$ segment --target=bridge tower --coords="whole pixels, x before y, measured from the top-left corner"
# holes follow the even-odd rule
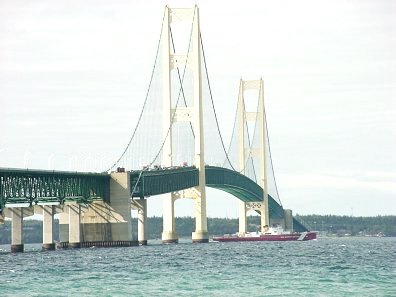
[[[249,157],[250,156],[258,159],[259,169],[259,178],[258,183],[263,189],[263,201],[261,202],[247,203],[239,200],[239,233],[246,233],[247,221],[247,212],[250,210],[255,210],[260,212],[261,216],[261,230],[263,233],[265,226],[269,226],[268,188],[267,181],[266,158],[266,134],[267,136],[264,103],[264,97],[263,80],[247,80],[245,81],[241,79],[239,89],[238,104],[237,117],[239,133],[239,162],[240,170],[245,171],[245,166]],[[259,142],[257,147],[245,147],[246,132],[245,128],[248,122],[255,122],[257,131],[259,136]],[[246,112],[244,95],[246,90],[254,90],[258,91],[258,107],[256,112]]]
[[[188,192],[188,198],[194,198],[194,211],[196,222],[196,229],[192,236],[193,242],[208,242],[206,207],[204,146],[202,92],[201,71],[201,47],[199,17],[199,10],[197,6],[190,9],[181,8],[174,9],[166,6],[165,11],[162,35],[163,73],[162,72],[164,109],[163,112],[163,136],[165,140],[163,148],[162,162],[164,166],[172,166],[172,124],[179,121],[188,122],[192,124],[195,135],[194,155],[195,165],[199,170],[199,185],[192,190]],[[192,70],[193,74],[193,106],[183,107],[172,107],[171,77],[171,70],[188,68]],[[162,241],[165,243],[174,243],[178,242],[178,237],[175,229],[174,210],[174,203],[177,198],[180,198],[180,193],[167,193],[163,199],[163,226]],[[171,23],[179,21],[186,22],[192,22],[192,34],[188,53],[183,55],[175,53],[170,41],[170,27]]]

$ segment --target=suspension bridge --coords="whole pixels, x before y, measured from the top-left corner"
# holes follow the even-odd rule
[[[174,202],[179,199],[194,199],[195,230],[192,234],[192,242],[208,242],[206,207],[206,187],[212,187],[226,192],[239,199],[239,233],[247,232],[247,212],[253,210],[261,214],[261,228],[274,224],[282,224],[286,230],[305,231],[305,227],[293,218],[291,210],[284,209],[279,198],[272,162],[264,104],[264,87],[262,79],[240,82],[237,107],[231,142],[226,146],[220,130],[205,57],[205,53],[199,23],[199,10],[196,6],[190,9],[179,9],[165,8],[157,49],[145,99],[135,128],[125,148],[118,159],[102,173],[94,173],[0,168],[0,219],[12,218],[12,239],[11,250],[15,252],[24,250],[22,236],[23,218],[35,214],[43,215],[43,249],[54,249],[54,215],[58,214],[60,241],[57,247],[104,246],[126,246],[147,243],[147,198],[162,194],[163,208],[163,227],[162,240],[165,244],[178,242],[174,213]],[[138,241],[132,240],[131,209],[138,210]],[[255,103],[247,105],[245,95],[247,91],[255,93]],[[187,27],[188,36],[176,36],[180,25]],[[252,110],[246,106],[256,106]]]

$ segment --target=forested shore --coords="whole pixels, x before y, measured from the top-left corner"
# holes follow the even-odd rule
[[[325,215],[306,215],[304,216],[298,215],[295,217],[311,230],[319,231],[319,236],[396,236],[396,216],[357,217],[347,216]],[[218,235],[235,233],[238,229],[238,219],[220,218],[208,218],[208,228],[210,235]],[[42,242],[42,221],[38,220],[24,220],[24,231],[23,237],[25,243],[38,243]],[[195,225],[194,218],[188,217],[175,218],[176,224],[176,229],[179,236],[184,237],[190,237]],[[150,239],[160,239],[162,230],[162,217],[150,217],[148,220],[148,233]],[[0,227],[0,244],[8,244],[11,240],[11,221],[6,221]],[[248,231],[256,231],[260,225],[260,218],[257,216],[252,216],[248,218]],[[55,240],[59,240],[58,224],[58,220],[55,220]],[[137,222],[136,217],[133,220],[133,235],[136,239]]]

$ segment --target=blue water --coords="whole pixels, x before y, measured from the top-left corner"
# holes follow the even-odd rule
[[[332,238],[306,242],[213,243],[201,244],[181,243],[177,245],[163,245],[155,243],[145,247],[113,248],[97,248],[44,252],[40,251],[40,245],[25,245],[26,253],[12,254],[4,251],[9,250],[9,246],[0,246],[0,296],[184,296],[396,296],[396,238]]]

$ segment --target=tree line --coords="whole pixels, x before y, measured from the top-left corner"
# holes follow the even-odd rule
[[[396,216],[359,217],[328,215],[296,215],[296,218],[308,228],[317,231],[336,236],[343,236],[347,235],[356,236],[375,235],[396,236]],[[210,236],[215,235],[231,234],[238,231],[238,219],[222,218],[208,218],[208,228]],[[23,241],[26,243],[42,243],[42,220],[24,220],[23,233]],[[190,237],[195,228],[195,219],[191,217],[177,217],[175,221],[177,233],[181,237]],[[151,217],[147,219],[149,239],[160,239],[162,231],[162,217]],[[6,221],[0,227],[0,244],[9,244],[11,241],[11,221]],[[248,231],[257,231],[260,225],[260,216],[250,216],[248,219]],[[54,238],[57,242],[59,239],[59,222],[55,219]],[[132,218],[133,230],[133,238],[137,239],[137,218]]]
[[[296,219],[303,223],[306,227],[312,230],[322,231],[330,234],[343,235],[347,234],[352,236],[363,235],[377,235],[382,234],[388,236],[396,236],[396,216],[386,216],[364,217],[347,216],[325,215],[317,215],[296,215]]]

